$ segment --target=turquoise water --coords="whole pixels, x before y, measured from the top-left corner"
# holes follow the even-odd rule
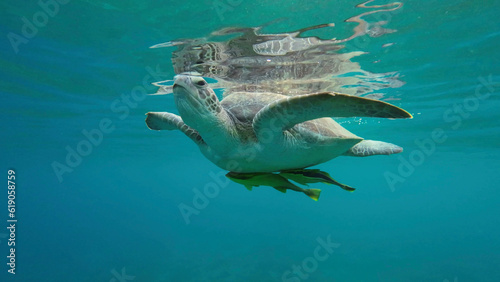
[[[0,281],[500,281],[499,158],[500,26],[498,1],[403,1],[403,7],[393,12],[380,13],[380,18],[366,16],[368,21],[389,21],[384,27],[398,31],[378,37],[364,36],[346,43],[345,50],[368,52],[354,59],[364,70],[374,73],[396,72],[405,85],[381,90],[386,100],[413,113],[413,120],[352,119],[342,124],[358,136],[395,143],[406,149],[399,155],[358,158],[341,157],[317,166],[340,181],[358,188],[353,194],[323,183],[314,186],[323,190],[318,203],[293,190],[285,194],[263,186],[250,191],[221,177],[226,173],[205,159],[193,143],[180,132],[152,132],[143,123],[147,111],[177,112],[172,96],[149,96],[127,103],[122,99],[141,87],[153,94],[157,88],[143,82],[152,82],[151,71],[162,80],[175,76],[170,59],[173,48],[148,49],[152,45],[180,38],[199,38],[227,26],[255,27],[282,18],[263,30],[269,33],[280,33],[331,22],[337,26],[309,34],[329,38],[347,38],[357,24],[343,20],[375,9],[355,7],[358,1],[288,1],[278,4],[271,1],[75,1],[59,1],[44,10],[35,0],[22,4],[4,1],[0,5],[1,54],[0,61],[1,173],[7,178],[9,168],[15,171],[16,187],[15,275],[9,273],[7,183],[1,188]],[[202,201],[196,195],[214,182],[219,189],[212,198]],[[182,205],[198,208],[188,218],[179,212]],[[79,147],[85,155],[67,159],[68,152]],[[57,174],[53,163],[73,165]],[[93,136],[84,149],[85,131]],[[376,0],[367,6],[391,3]]]

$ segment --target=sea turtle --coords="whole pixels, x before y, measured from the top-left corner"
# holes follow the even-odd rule
[[[402,148],[393,144],[378,141],[364,140],[345,129],[330,117],[368,117],[391,118],[412,118],[411,114],[400,108],[381,101],[331,92],[314,93],[290,97],[272,93],[235,92],[220,101],[214,92],[202,77],[181,74],[176,76],[173,87],[174,99],[180,116],[165,112],[147,112],[146,124],[152,130],[180,130],[198,145],[202,153],[211,161],[222,169],[238,173],[257,173],[274,172],[306,168],[325,162],[342,155],[353,156],[387,155],[401,152]]]

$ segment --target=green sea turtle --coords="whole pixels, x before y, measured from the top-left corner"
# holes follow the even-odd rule
[[[411,114],[400,108],[381,101],[330,92],[315,93],[290,97],[272,93],[235,92],[219,101],[215,93],[201,76],[177,75],[173,86],[174,98],[180,116],[165,112],[147,112],[146,124],[152,130],[180,130],[198,145],[202,153],[211,161],[222,169],[238,173],[264,173],[307,168],[325,162],[342,155],[353,156],[385,155],[402,152],[402,148],[393,144],[378,141],[364,140],[345,129],[330,117],[368,117],[391,118],[412,118]]]

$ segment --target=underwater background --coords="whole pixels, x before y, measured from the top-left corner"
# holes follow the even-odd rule
[[[382,99],[407,110],[415,116],[412,120],[346,119],[341,124],[359,137],[395,143],[405,148],[402,154],[364,158],[340,157],[318,166],[339,181],[358,188],[352,193],[324,184],[312,185],[323,190],[318,203],[293,190],[283,194],[269,187],[256,187],[251,192],[223,177],[227,173],[205,159],[195,144],[178,131],[153,132],[143,123],[147,111],[167,111],[177,113],[172,95],[154,96],[131,96],[138,88],[154,94],[153,81],[171,79],[175,75],[170,58],[175,47],[149,49],[152,45],[180,38],[199,38],[225,27],[262,27],[264,33],[281,33],[325,23],[336,23],[334,27],[307,33],[324,38],[348,38],[357,25],[345,20],[393,2],[378,0],[356,8],[362,1],[247,1],[235,0],[137,1],[45,0],[18,2],[5,0],[0,3],[0,119],[0,174],[5,176],[0,193],[0,281],[457,281],[500,281],[500,95],[500,3],[496,1],[403,1],[400,9],[365,16],[367,22],[386,22],[383,26],[396,32],[371,36],[365,35],[345,43],[345,50],[367,52],[353,59],[364,70],[374,73],[396,72],[402,85],[381,89]],[[8,174],[8,170],[15,170],[15,274],[9,273]],[[207,189],[215,189],[206,197],[198,196]],[[83,155],[67,157],[79,148]],[[180,211],[189,205],[189,217]]]

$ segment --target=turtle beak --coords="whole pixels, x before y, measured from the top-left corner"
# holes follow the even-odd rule
[[[196,72],[185,72],[174,76],[174,85],[176,84],[180,84],[180,85],[185,87],[186,89],[186,86],[192,83],[192,81],[191,77],[196,76],[194,77],[200,76],[200,74]]]
[[[198,97],[198,90],[193,86],[191,77],[184,75],[176,75],[174,79],[173,91],[175,99],[178,101],[178,105],[182,105],[186,110],[194,110],[200,114],[203,112],[204,107]]]
[[[180,97],[186,98],[192,96],[191,92],[196,92],[196,89],[193,89],[191,79],[189,76],[183,75],[176,75],[174,78],[174,84],[172,89],[173,89],[174,94]]]
[[[175,76],[174,77],[174,83],[173,87],[175,88],[177,86],[181,86],[186,89],[188,88],[187,86],[191,81],[190,77],[185,75],[177,75]]]

